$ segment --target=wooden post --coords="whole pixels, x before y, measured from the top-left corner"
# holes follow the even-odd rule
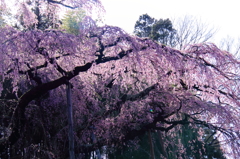
[[[167,154],[165,150],[164,143],[162,136],[161,132],[162,133],[160,130],[157,130],[158,135],[160,144],[160,148],[159,146],[161,153],[162,151],[162,155],[166,158],[168,158]]]
[[[148,135],[149,139],[150,149],[151,159],[155,159],[154,148],[152,140],[151,130],[148,130]]]
[[[92,132],[91,134],[92,140],[94,144],[98,142],[97,141],[95,134]],[[99,149],[95,150],[95,151],[97,158],[97,159],[101,159],[101,154]]]
[[[67,86],[66,91],[67,97],[67,101],[68,117],[68,131],[69,147],[69,151],[70,159],[75,159],[74,146],[74,140],[73,125],[73,118],[72,109],[71,94],[71,84],[68,80],[66,86]]]

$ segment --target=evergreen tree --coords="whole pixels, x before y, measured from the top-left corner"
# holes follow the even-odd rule
[[[176,31],[173,27],[172,22],[168,19],[160,19],[153,24],[152,29],[150,36],[150,38],[163,44],[173,47],[176,45]]]
[[[134,29],[134,34],[140,37],[149,37],[151,36],[152,28],[156,21],[155,19],[151,17],[147,14],[144,14],[140,16],[138,21],[136,23]]]
[[[173,27],[172,22],[168,19],[161,19],[157,20],[151,17],[147,14],[144,14],[140,16],[135,25],[134,30],[134,34],[140,37],[148,37],[156,41],[165,45],[170,45],[168,46],[174,47],[176,44],[175,40],[176,36],[176,31]]]
[[[62,23],[61,28],[65,30],[68,33],[78,35],[80,30],[80,24],[83,19],[85,16],[85,14],[83,10],[79,9],[75,10],[71,10],[67,11],[67,12],[62,20]]]
[[[3,17],[3,13],[1,9],[0,12],[0,28],[5,26],[6,22],[5,24],[5,21]]]

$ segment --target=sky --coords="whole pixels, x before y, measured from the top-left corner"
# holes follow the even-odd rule
[[[105,23],[109,25],[117,26],[123,29],[129,33],[133,33],[134,26],[140,15],[147,13],[149,15],[157,19],[164,18],[162,19],[171,18],[169,19],[183,17],[187,15],[193,16],[199,19],[204,23],[206,23],[218,30],[215,37],[212,42],[218,43],[222,39],[228,36],[232,37],[236,39],[240,38],[240,16],[240,0],[101,0],[102,3],[106,11],[105,16]]]
[[[182,18],[187,15],[195,17],[205,23],[209,25],[209,28],[216,28],[217,32],[211,42],[218,44],[221,40],[229,36],[233,38],[237,41],[240,37],[240,0],[100,0],[102,3],[106,11],[104,18],[104,22],[108,25],[118,26],[129,33],[133,33],[135,23],[138,19],[140,15],[148,13],[147,14],[156,19],[167,19],[165,18],[173,19]],[[8,0],[13,1],[15,0]]]

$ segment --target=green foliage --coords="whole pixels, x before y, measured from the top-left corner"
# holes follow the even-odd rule
[[[152,39],[166,45],[175,46],[175,41],[176,31],[173,27],[172,22],[168,19],[160,19],[154,23],[152,27],[152,31],[150,37]]]
[[[134,29],[134,34],[140,37],[149,37],[151,36],[152,28],[153,24],[157,21],[155,19],[151,17],[147,14],[144,14],[140,16],[138,21],[136,23]]]
[[[168,19],[161,19],[157,20],[151,17],[147,14],[143,14],[145,15],[141,15],[135,25],[134,30],[135,35],[139,36],[140,37],[148,37],[156,41],[166,45],[172,46],[172,47],[176,45],[176,31],[173,27],[172,22]]]
[[[150,146],[147,133],[139,137],[140,141],[139,140],[138,146],[131,146],[130,144],[126,146],[123,146],[123,147],[116,150],[109,154],[108,155],[109,159],[139,159],[143,158],[146,159],[150,159],[151,155],[150,154],[150,150],[149,148]]]
[[[79,25],[81,21],[82,21],[85,16],[85,12],[83,10],[79,9],[75,10],[71,10],[67,12],[62,20],[62,24],[61,28],[65,30],[68,33],[78,35],[79,33],[80,25]]]
[[[4,17],[4,13],[0,8],[0,28],[4,27],[6,24],[6,22]]]
[[[182,125],[181,131],[176,131],[165,133],[158,131],[152,131],[152,138],[154,145],[154,151],[155,159],[160,159],[164,158],[168,159],[189,158],[197,159],[204,158],[210,159],[214,158],[219,159],[226,159],[223,154],[220,148],[219,142],[214,136],[214,131],[210,130],[209,128],[200,126],[194,127],[187,125]],[[151,159],[150,150],[150,144],[147,133],[146,133],[138,138],[140,139],[138,147],[134,146],[125,146],[122,148],[117,150],[113,153],[109,154],[109,159],[139,159],[137,158]],[[204,135],[202,137],[199,133],[200,130],[204,131]],[[182,151],[180,151],[179,147],[183,147]]]
[[[167,141],[164,142],[170,141],[168,140],[172,141],[178,144],[169,144],[166,148],[167,155],[169,159],[171,158],[172,159],[176,158],[177,159],[182,157],[183,158],[192,158],[196,159],[204,157],[205,158],[210,159],[214,158],[221,159],[225,159],[225,158],[220,147],[219,142],[214,136],[216,132],[207,127],[200,125],[193,127],[190,125],[182,125],[181,127],[181,131],[176,132],[172,132],[176,135],[174,138],[168,137],[172,135],[167,135],[163,138]],[[179,147],[176,146],[179,145],[182,147],[183,152],[179,151]]]
[[[0,28],[4,27],[5,25],[4,19],[0,16]]]

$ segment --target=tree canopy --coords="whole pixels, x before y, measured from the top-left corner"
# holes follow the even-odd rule
[[[217,138],[225,154],[236,158],[240,156],[239,134],[240,66],[240,62],[229,53],[221,50],[211,43],[206,43],[190,45],[181,51],[171,48],[148,39],[129,35],[118,27],[104,26],[85,29],[78,35],[66,33],[59,30],[43,30],[37,29],[21,31],[10,27],[0,28],[0,62],[1,122],[0,150],[3,157],[9,155],[16,157],[22,155],[26,158],[40,157],[49,158],[69,158],[68,149],[66,110],[66,96],[65,86],[69,80],[71,84],[74,128],[75,155],[80,158],[88,156],[90,152],[99,150],[103,148],[106,150],[130,143],[136,144],[139,136],[150,130],[159,130],[170,136],[178,135],[178,131],[182,130],[179,126],[188,125],[194,127],[201,125],[208,128],[210,132],[209,139]],[[166,145],[176,145],[176,152],[184,153],[184,146],[181,142],[165,141]],[[204,131],[199,131],[198,141],[205,142]]]

